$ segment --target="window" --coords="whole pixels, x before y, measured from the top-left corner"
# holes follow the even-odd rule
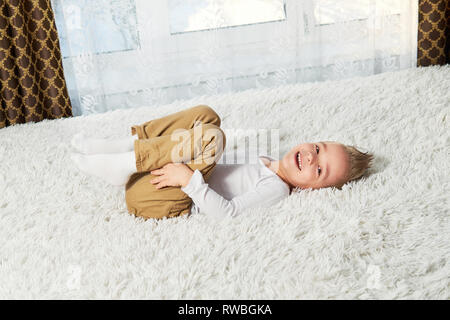
[[[400,14],[402,11],[403,2],[396,0],[377,0],[376,6],[373,5],[373,0],[360,0],[356,1],[338,0],[314,0],[314,16],[316,21],[316,25],[325,25],[358,20],[366,20],[372,14],[375,7],[376,11],[376,15],[381,16]]]
[[[170,20],[170,30],[171,34],[221,28],[285,20],[286,16],[283,0],[248,0],[244,1],[238,0],[225,0],[221,1],[213,0],[168,0]]]
[[[137,30],[136,7],[135,0],[96,0],[94,4],[91,0],[60,0],[52,0],[52,4],[55,14],[56,26],[57,26],[63,58],[71,56],[77,56],[83,53],[97,54],[133,50],[139,48],[139,39]]]

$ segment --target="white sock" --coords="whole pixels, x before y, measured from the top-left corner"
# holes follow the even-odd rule
[[[87,155],[76,153],[71,153],[71,159],[81,171],[94,176],[99,177],[113,185],[119,186],[127,183],[131,174],[137,171],[136,166],[135,151],[130,152],[110,154],[101,154]]]
[[[90,138],[85,136],[84,132],[79,132],[72,137],[71,143],[74,148],[80,152],[84,154],[98,154],[121,153],[128,152],[134,150],[134,141],[139,138],[137,135],[116,139],[106,139]]]

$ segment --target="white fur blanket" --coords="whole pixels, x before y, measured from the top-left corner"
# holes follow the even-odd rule
[[[336,81],[290,85],[262,90],[258,89],[215,96],[204,96],[163,106],[150,106],[101,114],[12,126],[0,130],[0,298],[51,299],[55,298],[148,299],[450,299],[449,150],[450,65],[442,67],[419,68]],[[126,212],[123,188],[111,186],[97,178],[84,175],[73,166],[69,157],[71,137],[80,130],[97,137],[119,137],[130,134],[130,126],[198,104],[210,104],[222,118],[223,128],[280,128],[281,155],[300,142],[332,140],[355,145],[375,153],[375,163],[368,176],[360,181],[346,185],[342,191],[325,189],[294,194],[271,208],[251,209],[240,216],[217,223],[201,215],[156,221],[137,219]],[[227,140],[227,151],[234,147]]]

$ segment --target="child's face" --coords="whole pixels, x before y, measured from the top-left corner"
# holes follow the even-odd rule
[[[344,183],[350,168],[349,157],[345,150],[343,145],[339,143],[330,141],[323,141],[325,142],[306,143],[298,145],[293,148],[284,156],[280,162],[280,170],[282,175],[288,182],[291,186],[303,189],[311,188],[316,189],[334,186]],[[297,159],[298,154],[300,155],[301,169],[299,167]]]

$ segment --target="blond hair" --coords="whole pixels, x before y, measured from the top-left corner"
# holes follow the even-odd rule
[[[374,156],[368,152],[362,152],[354,146],[347,145],[343,145],[345,150],[349,156],[350,166],[350,171],[348,172],[346,180],[342,183],[336,187],[339,189],[345,184],[351,181],[360,179],[369,168],[371,167]]]

